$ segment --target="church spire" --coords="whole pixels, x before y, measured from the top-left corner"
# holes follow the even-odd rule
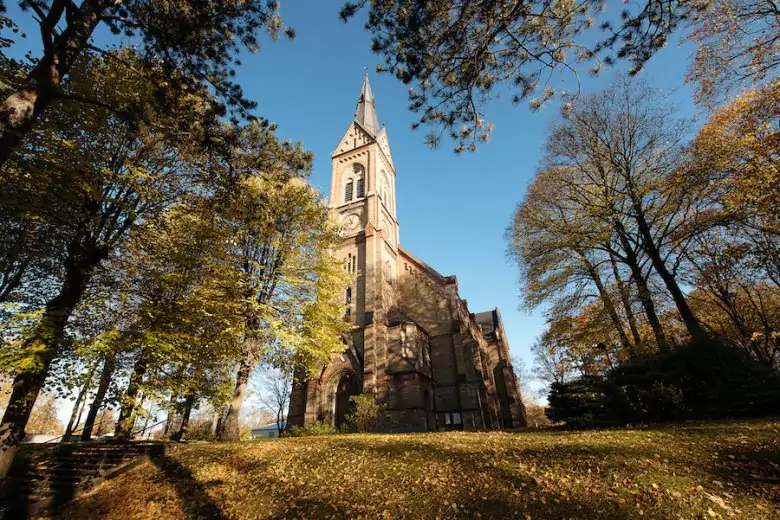
[[[368,73],[366,72],[363,83],[359,100],[357,106],[355,117],[355,122],[359,124],[362,129],[369,133],[372,137],[376,137],[379,133],[381,129],[376,112],[375,102],[370,84],[368,78]]]

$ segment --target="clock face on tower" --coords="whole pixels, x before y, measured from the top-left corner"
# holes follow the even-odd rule
[[[348,234],[357,230],[360,224],[360,217],[356,214],[353,213],[348,215],[343,218],[341,227],[344,234]]]

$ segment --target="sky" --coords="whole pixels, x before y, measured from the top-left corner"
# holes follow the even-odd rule
[[[300,142],[315,154],[311,183],[327,194],[330,184],[330,155],[351,122],[360,91],[364,68],[368,68],[380,123],[386,126],[397,172],[396,185],[397,208],[401,245],[444,275],[457,275],[461,297],[467,300],[471,312],[500,308],[513,356],[524,360],[529,368],[533,363],[531,347],[544,328],[542,310],[521,310],[517,268],[507,259],[504,233],[539,163],[547,129],[561,114],[554,103],[534,113],[523,104],[513,107],[509,88],[481,109],[495,128],[489,143],[481,145],[477,152],[455,155],[452,143],[445,141],[434,151],[423,142],[427,129],[410,130],[417,116],[407,110],[407,87],[390,75],[373,72],[382,59],[370,52],[371,34],[364,29],[360,16],[346,24],[337,17],[343,0],[283,0],[282,9],[283,20],[297,31],[295,41],[263,39],[259,53],[244,55],[236,78],[248,97],[259,103],[256,113],[278,124],[278,136]],[[650,84],[667,92],[669,100],[678,106],[680,116],[693,117],[697,113],[690,86],[684,84],[685,72],[691,58],[691,47],[674,42],[663,49],[649,62],[642,74]],[[606,70],[596,79],[584,73],[581,78],[583,93],[601,90],[616,71],[624,70],[625,64]],[[35,27],[21,20],[20,29],[31,34],[29,41],[14,50],[20,57],[29,45],[35,54],[40,47]],[[9,15],[18,20],[16,7],[10,6]]]

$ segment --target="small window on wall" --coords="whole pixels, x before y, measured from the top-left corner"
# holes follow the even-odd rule
[[[353,196],[353,181],[349,180],[346,185],[345,188],[345,193],[344,198],[345,202],[348,202],[352,200]]]
[[[352,302],[352,293],[351,288],[347,288],[346,293],[346,304],[351,304]]]
[[[444,427],[446,429],[458,429],[462,428],[462,418],[461,413],[457,412],[448,412],[444,413],[439,413],[439,425]]]
[[[364,179],[360,177],[357,181],[357,193],[356,197],[359,199],[364,197],[365,188],[364,183]]]

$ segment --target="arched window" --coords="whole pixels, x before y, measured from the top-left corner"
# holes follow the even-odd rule
[[[386,172],[382,170],[381,177],[380,196],[386,208],[391,209],[392,205],[392,200],[391,186]]]
[[[356,198],[359,199],[365,197],[365,172],[363,166],[359,164],[353,164],[353,171],[356,178],[357,186]]]
[[[351,201],[353,196],[353,182],[351,179],[346,183],[345,188],[345,190],[344,201],[347,202]]]

